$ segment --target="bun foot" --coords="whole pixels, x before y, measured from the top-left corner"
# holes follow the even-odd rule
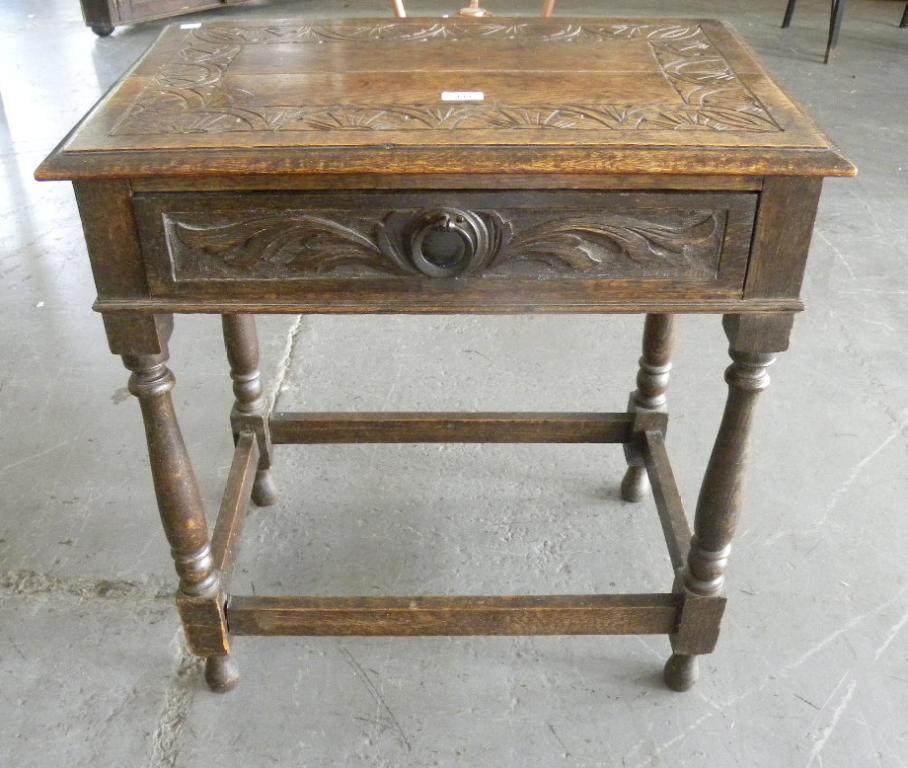
[[[211,691],[219,693],[225,693],[235,688],[239,680],[239,671],[235,661],[230,655],[220,655],[207,658],[205,666],[205,679]]]
[[[92,30],[97,36],[102,37],[106,37],[112,34],[114,30],[113,26],[109,24],[99,22],[91,25]]]
[[[278,502],[278,493],[269,469],[263,470],[258,470],[255,479],[251,496],[253,503],[260,507],[272,506]]]
[[[644,499],[649,492],[650,488],[650,483],[646,472],[645,467],[629,466],[621,484],[621,497],[624,501],[631,502],[638,502]]]
[[[665,664],[663,676],[665,684],[673,691],[682,692],[689,690],[696,682],[699,676],[699,666],[697,656],[678,654],[673,653]]]

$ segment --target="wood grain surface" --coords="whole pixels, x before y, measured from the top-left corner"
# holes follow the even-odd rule
[[[170,26],[137,65],[121,80],[39,170],[39,178],[127,175],[133,177],[237,172],[286,173],[289,159],[295,174],[338,172],[480,173],[498,169],[625,173],[643,170],[639,162],[648,161],[650,172],[761,175],[787,166],[798,174],[851,174],[852,167],[762,69],[750,50],[721,22],[689,19],[512,18],[504,19],[377,19],[206,22],[191,31]],[[453,102],[442,99],[442,93],[480,93],[482,97]],[[711,150],[725,153],[719,167],[697,154]],[[660,148],[650,157],[640,156],[639,148]],[[501,161],[513,149],[513,163]]]
[[[680,599],[670,594],[639,594],[641,595],[445,597],[232,597],[227,606],[227,619],[230,633],[236,635],[322,635],[335,636],[432,635],[455,636],[478,635],[537,635],[668,634],[675,628]]]
[[[277,412],[272,415],[269,426],[274,443],[312,444],[341,443],[622,443],[630,439],[631,416],[623,413],[481,413],[412,412],[404,413]]]

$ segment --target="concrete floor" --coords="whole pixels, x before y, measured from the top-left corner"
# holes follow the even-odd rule
[[[804,292],[810,310],[797,321],[793,349],[778,362],[758,420],[746,515],[732,557],[725,633],[694,692],[678,696],[657,683],[669,647],[665,638],[415,639],[239,639],[235,645],[244,680],[230,696],[208,694],[184,645],[169,595],[174,583],[167,547],[158,527],[136,406],[125,392],[126,373],[106,351],[75,205],[68,184],[35,184],[31,171],[66,131],[154,38],[161,24],[126,28],[101,41],[82,26],[76,2],[0,2],[0,287],[0,767],[103,766],[563,766],[905,766],[908,762],[908,529],[905,524],[908,429],[908,111],[908,31],[896,28],[902,4],[863,0],[850,6],[835,63],[821,66],[826,3],[802,0],[791,31],[778,30],[784,3],[729,1],[721,9],[861,168],[860,177],[826,184]],[[616,447],[365,446],[279,449],[280,505],[249,518],[236,586],[238,591],[327,594],[514,593],[668,589],[672,577],[651,503],[633,507],[616,499],[623,458]],[[283,408],[622,409],[635,372],[640,318],[281,318],[261,323],[266,375]],[[173,348],[178,407],[207,499],[218,498],[231,453],[226,417],[231,398],[216,318],[179,318]],[[723,402],[724,345],[718,318],[684,318],[672,389],[670,450],[691,508]],[[316,1],[227,10],[207,16],[386,15],[384,3]],[[564,0],[561,13],[664,14],[659,0],[599,4]],[[677,16],[715,15],[712,2],[674,2]],[[495,9],[532,12],[536,5],[499,1]],[[419,2],[412,11],[436,15],[442,6]]]

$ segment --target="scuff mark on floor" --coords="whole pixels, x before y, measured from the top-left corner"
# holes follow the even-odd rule
[[[351,652],[338,642],[337,647],[349,665],[362,682],[380,710],[381,721],[385,721],[392,731],[398,738],[401,743],[408,751],[412,751],[412,746],[394,712],[388,705],[378,688]]]
[[[856,277],[851,265],[839,248],[836,247],[825,235],[819,227],[815,227],[814,232],[827,246],[844,266],[849,276],[853,281]]]
[[[825,524],[843,496],[851,487],[863,471],[865,467],[869,464],[896,439],[904,433],[908,420],[903,420],[897,426],[875,449],[855,464],[843,483],[835,490],[826,506],[822,515],[813,526],[819,528]]]
[[[0,475],[21,466],[36,459],[41,458],[59,449],[67,446],[77,441],[82,439],[81,435],[78,435],[37,452],[18,459],[7,465],[0,468]]]
[[[822,765],[821,755],[827,743],[835,731],[841,718],[849,706],[857,687],[857,680],[851,680],[836,706],[828,723],[821,731],[809,755],[805,768],[811,768],[814,764]],[[835,689],[840,687],[845,678],[844,676]]]
[[[646,768],[656,763],[667,750],[684,741],[688,736],[714,717],[731,707],[762,691],[770,685],[784,679],[840,636],[861,624],[869,618],[878,614],[903,597],[906,591],[902,589],[899,593],[870,610],[854,618],[836,630],[825,636],[798,657],[784,666],[779,671],[756,686],[752,687],[729,699],[721,702],[710,702],[714,708],[700,716],[667,741],[654,745],[652,752],[641,761],[635,764],[634,768]],[[852,689],[847,695],[846,708],[854,693]],[[835,724],[839,723],[834,714]]]
[[[555,739],[561,747],[563,751],[563,757],[567,758],[571,756],[571,752],[570,751],[551,723],[547,723],[547,728],[552,734]]]
[[[876,650],[874,656],[874,662],[878,661],[895,639],[901,631],[908,623],[908,611],[906,611],[899,620],[892,626],[881,644]]]

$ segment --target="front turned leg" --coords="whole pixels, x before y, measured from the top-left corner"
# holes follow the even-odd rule
[[[167,367],[165,354],[135,356],[123,355],[124,364],[132,371],[128,390],[139,399],[146,433],[150,465],[161,519],[180,581],[177,601],[190,650],[195,654],[206,658],[206,678],[213,690],[225,691],[235,686],[239,677],[231,657],[219,574],[213,564],[207,520],[199,488],[181,433],[170,395],[175,379]]]
[[[260,454],[259,465],[252,491],[252,500],[258,507],[271,506],[277,502],[278,496],[270,470],[271,464],[271,444],[268,426],[268,415],[269,407],[264,396],[259,367],[259,348],[254,315],[222,315],[224,341],[236,400],[231,416],[235,440],[243,428],[252,428],[258,437]]]
[[[726,371],[725,378],[729,388],[725,410],[700,491],[695,515],[694,532],[686,566],[679,578],[679,590],[685,597],[678,632],[671,637],[673,653],[664,667],[664,678],[668,687],[676,691],[686,691],[696,682],[698,675],[697,655],[711,652],[715,646],[725,602],[724,593],[725,570],[733,536],[741,513],[743,484],[747,459],[749,436],[758,395],[769,385],[768,367],[774,360],[774,355],[732,350],[730,352],[733,362]]]
[[[642,355],[640,359],[636,390],[631,393],[628,408],[631,413],[666,412],[666,391],[668,386],[671,367],[671,358],[674,340],[674,316],[670,314],[647,314],[645,320]],[[649,482],[642,453],[636,444],[625,444],[625,452],[628,468],[621,484],[621,496],[625,501],[637,502],[643,499],[649,491]]]

